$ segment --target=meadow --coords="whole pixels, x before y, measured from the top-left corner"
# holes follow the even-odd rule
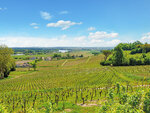
[[[30,70],[29,72],[28,68],[17,68],[17,70],[11,73],[9,77],[5,79],[0,80],[0,106],[5,112],[12,113],[49,113],[53,112],[60,113],[68,112],[73,113],[95,113],[100,112],[101,107],[106,100],[109,93],[109,88],[115,87],[118,82],[120,85],[125,87],[127,91],[131,93],[136,90],[141,89],[147,90],[149,88],[150,76],[150,66],[147,65],[143,66],[101,66],[100,63],[104,58],[102,54],[94,56],[89,52],[81,52],[86,56],[82,58],[70,59],[66,59],[47,61],[42,61],[38,62],[38,66],[36,71]],[[81,53],[76,54],[82,54]]]

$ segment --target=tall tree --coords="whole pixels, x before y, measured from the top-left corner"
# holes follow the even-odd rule
[[[106,61],[108,57],[112,52],[109,50],[103,50],[102,53],[106,56],[104,57],[105,61]]]
[[[118,66],[122,65],[124,60],[124,56],[122,48],[118,45],[118,46],[115,47],[114,52],[114,59],[113,64]]]
[[[35,71],[36,71],[37,65],[37,60],[34,61],[29,63],[30,64],[31,64],[34,70]]]
[[[15,70],[15,62],[11,56],[12,53],[13,55],[13,50],[9,48],[5,45],[1,45],[0,48],[0,76],[1,78],[6,77],[8,76],[11,70]]]

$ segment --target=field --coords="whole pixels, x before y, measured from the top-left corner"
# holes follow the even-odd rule
[[[43,54],[31,55],[13,55],[12,57],[17,60],[26,60],[27,58],[38,57],[51,57],[56,53],[54,52],[50,53]],[[71,55],[76,55],[74,56],[78,55],[78,56],[82,54],[84,57],[91,56],[92,56],[92,53],[89,51],[72,51],[70,52],[69,53]],[[56,52],[57,54],[61,54],[61,56],[66,56],[66,54],[69,54],[67,53],[60,53]]]
[[[149,87],[150,77],[150,66],[123,66],[119,67],[104,66],[100,66],[100,61],[104,60],[104,56],[101,54],[97,56],[92,56],[89,52],[89,56],[86,52],[82,54],[86,54],[84,58],[70,59],[66,59],[51,61],[42,61],[38,62],[38,67],[36,72],[32,70],[28,71],[28,68],[17,68],[17,70],[11,73],[9,77],[0,81],[0,98],[1,106],[5,108],[8,112],[13,113],[46,113],[52,112],[61,113],[65,112],[76,113],[93,113],[98,112],[101,105],[106,99],[107,93],[107,89],[113,86],[117,83],[126,86],[130,86],[129,90],[135,90],[139,87],[141,88],[145,87]]]

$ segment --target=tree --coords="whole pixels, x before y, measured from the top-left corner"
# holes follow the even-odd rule
[[[35,61],[32,66],[33,66],[34,70],[35,71],[37,67],[37,63]]]
[[[103,50],[102,52],[105,56],[104,60],[105,58],[105,62],[106,61],[109,55],[113,53],[109,50]]]
[[[95,56],[96,56],[101,53],[98,51],[94,51],[91,53]]]
[[[123,64],[124,60],[124,56],[122,48],[118,45],[118,46],[115,47],[114,52],[115,50],[113,57],[114,55],[114,58],[113,65],[120,66]]]
[[[36,71],[37,65],[37,60],[33,61],[35,62],[30,62],[30,63],[32,66],[34,70],[35,71]]]
[[[11,54],[13,54],[13,50],[4,45],[1,45],[0,48],[0,74],[1,78],[8,77],[8,76],[10,72],[10,71],[14,71],[15,69],[15,62],[13,58],[12,59]]]

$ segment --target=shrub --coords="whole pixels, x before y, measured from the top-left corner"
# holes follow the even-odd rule
[[[123,64],[121,65],[125,66],[129,66],[129,59],[124,59]]]
[[[107,66],[112,64],[112,61],[103,61],[99,63],[102,64],[100,65]]]
[[[142,49],[140,48],[135,48],[137,49],[133,49],[130,54],[142,53]]]
[[[104,67],[105,61],[101,61],[100,64],[101,65],[103,65]]]
[[[143,65],[143,63],[141,59],[139,59],[136,61],[136,65]]]
[[[130,58],[129,61],[129,65],[133,65],[132,66],[136,65],[136,59],[132,58]]]
[[[105,61],[104,65],[111,65],[112,63],[112,61]]]
[[[150,65],[150,58],[145,58],[144,61],[145,66],[146,65]]]

